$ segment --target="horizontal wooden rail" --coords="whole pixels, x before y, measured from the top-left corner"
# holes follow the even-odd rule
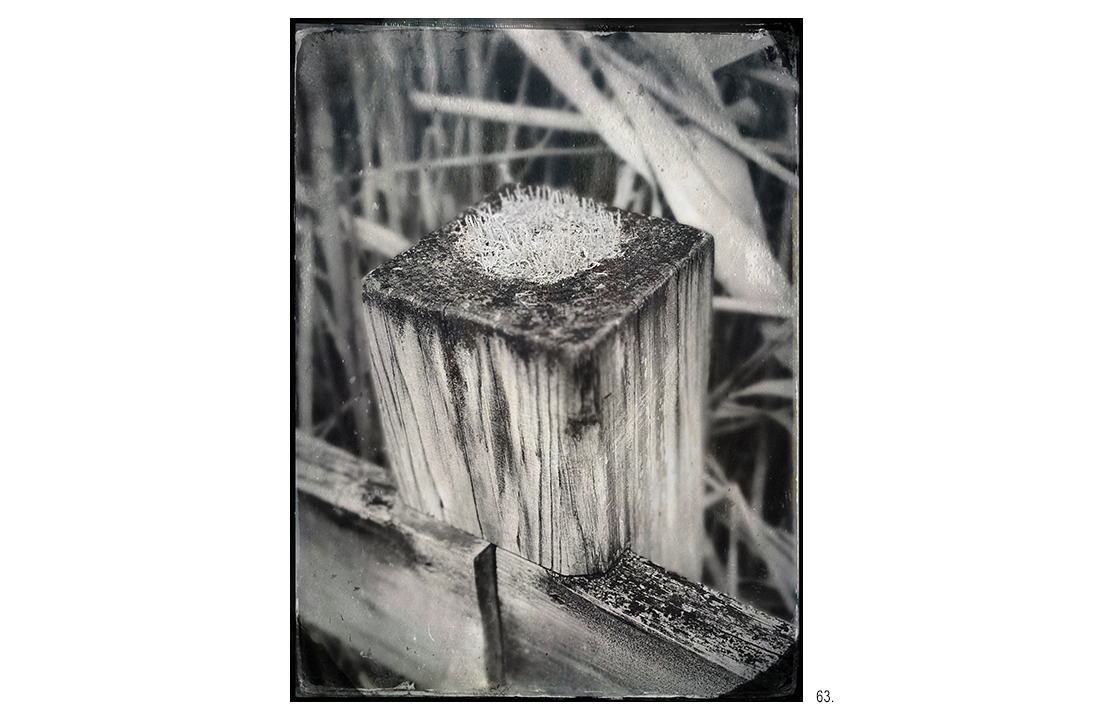
[[[358,690],[363,693],[566,695],[736,697],[783,695],[792,692],[796,666],[795,628],[788,624],[672,574],[627,551],[609,571],[595,576],[565,577],[401,505],[385,472],[321,441],[296,434],[296,602],[298,622],[310,641],[323,645],[352,684],[366,689],[387,682],[389,689]],[[317,686],[301,675],[297,692],[303,695],[345,695],[345,689]]]

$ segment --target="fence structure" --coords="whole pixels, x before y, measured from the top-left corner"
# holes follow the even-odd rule
[[[450,695],[773,697],[793,693],[798,659],[795,627],[665,570],[626,550],[606,573],[566,577],[404,505],[385,470],[298,431],[296,438],[296,602],[298,629],[323,648],[356,690],[326,687],[313,683],[298,656],[298,696],[370,695]]]
[[[791,626],[695,584],[701,572],[703,417],[710,353],[710,312],[714,247],[710,234],[664,219],[639,216],[545,188],[506,187],[365,277],[363,325],[393,476],[303,434],[296,435],[297,605],[300,626],[340,664],[352,685],[379,674],[428,692],[719,696],[728,693],[786,693],[796,634]]]

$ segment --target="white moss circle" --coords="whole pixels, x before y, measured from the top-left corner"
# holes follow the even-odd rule
[[[555,282],[577,274],[619,254],[624,240],[619,212],[608,212],[593,201],[568,193],[541,187],[533,188],[521,187],[501,197],[500,209],[471,213],[461,222],[456,231],[455,248],[459,255],[482,268],[485,272],[506,279],[518,279],[543,284]]]

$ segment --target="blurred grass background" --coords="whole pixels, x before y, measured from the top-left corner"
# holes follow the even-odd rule
[[[361,316],[361,277],[502,185],[513,181],[564,188],[627,210],[675,219],[713,233],[716,244],[714,317],[708,430],[706,540],[703,582],[792,622],[798,617],[796,428],[798,172],[800,34],[787,24],[741,32],[589,32],[547,29],[365,27],[305,28],[298,33],[294,83],[295,238],[294,355],[296,427],[375,462],[383,463],[383,441],[372,393]]]

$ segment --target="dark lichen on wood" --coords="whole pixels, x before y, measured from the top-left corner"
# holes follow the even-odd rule
[[[560,353],[576,354],[582,344],[591,343],[631,315],[687,261],[713,251],[713,239],[708,233],[671,221],[603,207],[605,212],[620,213],[625,240],[620,257],[610,258],[574,276],[547,284],[495,277],[452,251],[457,226],[464,215],[498,206],[502,195],[512,190],[512,185],[502,189],[371,273],[364,280],[364,300],[396,316],[430,320],[442,316],[477,332],[484,331],[502,335],[521,354]]]
[[[570,575],[604,571],[626,546],[691,577],[698,577],[701,536],[702,403],[708,365],[713,244],[709,234],[670,221],[601,208],[604,213],[618,213],[624,239],[620,253],[572,276],[548,284],[491,275],[453,250],[462,224],[459,218],[367,276],[364,283],[365,321],[388,452],[403,498],[409,505],[557,571]],[[490,212],[511,189],[503,189],[467,212]]]
[[[750,681],[789,650],[795,632],[790,624],[754,610],[731,598],[713,593],[698,585],[655,566],[646,560],[627,551],[610,571],[596,576],[560,579],[560,583],[582,596],[591,599],[606,612],[641,623],[647,632],[689,647],[696,654]]]

